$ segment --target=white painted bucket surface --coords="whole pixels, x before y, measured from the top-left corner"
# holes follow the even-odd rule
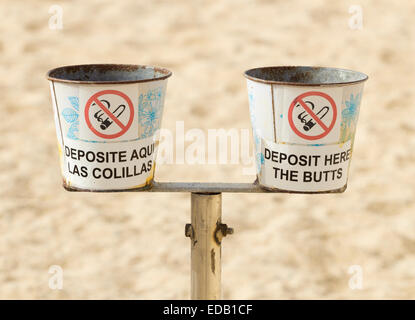
[[[254,139],[258,182],[263,188],[305,193],[340,191],[346,190],[350,162],[364,82],[368,77],[362,73],[343,69],[312,67],[267,67],[247,70],[245,74],[247,80],[250,114]]]
[[[64,187],[71,190],[106,191],[149,187],[153,181],[158,141],[158,132],[161,124],[167,79],[172,73],[165,69],[153,67],[133,65],[80,65],[57,68],[48,72],[58,141],[59,154]]]

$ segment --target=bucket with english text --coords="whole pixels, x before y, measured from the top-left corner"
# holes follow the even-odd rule
[[[146,188],[151,187],[154,175],[157,148],[167,82],[167,78],[171,76],[171,72],[165,69],[156,67],[135,65],[95,64],[60,67],[49,71],[47,75],[50,85],[58,142],[59,155],[64,187],[69,190],[98,191],[111,191]]]
[[[247,70],[244,74],[247,80],[250,115],[254,138],[258,184],[265,189],[300,193],[343,192],[346,188],[360,104],[362,97],[364,82],[369,78],[365,74],[345,69],[318,67],[293,67],[266,67]]]

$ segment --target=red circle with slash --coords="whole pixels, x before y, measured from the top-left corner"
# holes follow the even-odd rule
[[[130,127],[133,121],[134,117],[134,107],[132,102],[130,98],[125,94],[119,91],[115,90],[104,90],[96,93],[89,98],[85,106],[84,114],[86,123],[90,130],[98,136],[102,138],[109,139],[113,139],[122,136]],[[94,102],[112,121],[120,128],[119,132],[112,134],[104,134],[98,131],[92,124],[89,118],[89,109]],[[123,124],[98,98],[101,96],[107,94],[118,95],[124,99],[127,103],[129,107],[130,112],[130,116],[128,120],[127,124]]]
[[[289,124],[291,128],[296,134],[302,138],[309,140],[315,140],[320,139],[326,136],[333,128],[335,124],[337,116],[337,109],[336,105],[334,101],[330,96],[325,93],[316,91],[309,91],[311,92],[306,92],[296,97],[291,104],[288,111],[288,118]],[[298,102],[304,109],[321,128],[324,132],[318,135],[313,136],[311,135],[307,135],[299,131],[295,125],[293,119],[293,113],[294,107]],[[311,96],[318,96],[322,97],[327,100],[330,104],[332,108],[333,118],[329,126],[326,126],[321,120],[306,104],[303,99]]]

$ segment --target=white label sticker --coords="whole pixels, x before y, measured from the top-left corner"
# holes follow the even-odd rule
[[[346,185],[347,181],[349,164],[351,157],[351,140],[342,144],[324,145],[320,146],[304,145],[293,145],[274,143],[266,140],[262,140],[261,171],[259,177],[260,183],[266,187],[275,188],[285,190],[305,192],[313,192],[333,190],[338,189]]]
[[[101,190],[107,190],[138,187],[144,185],[147,179],[152,177],[156,149],[153,137],[150,138],[127,142],[111,143],[91,143],[73,140],[66,140],[64,148],[64,175],[67,185],[73,187]]]

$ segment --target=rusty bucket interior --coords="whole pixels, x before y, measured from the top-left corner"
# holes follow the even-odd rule
[[[61,67],[50,70],[47,74],[47,78],[52,81],[87,84],[110,84],[131,83],[146,82],[150,81],[163,80],[171,76],[172,73],[168,70],[163,68],[150,66],[123,64],[88,64],[86,65],[77,65]]]
[[[365,81],[369,78],[365,73],[344,69],[324,67],[294,66],[274,66],[272,67],[266,67],[256,68],[248,70],[244,73],[245,77],[253,81],[272,84],[307,86],[327,86],[353,84]]]

